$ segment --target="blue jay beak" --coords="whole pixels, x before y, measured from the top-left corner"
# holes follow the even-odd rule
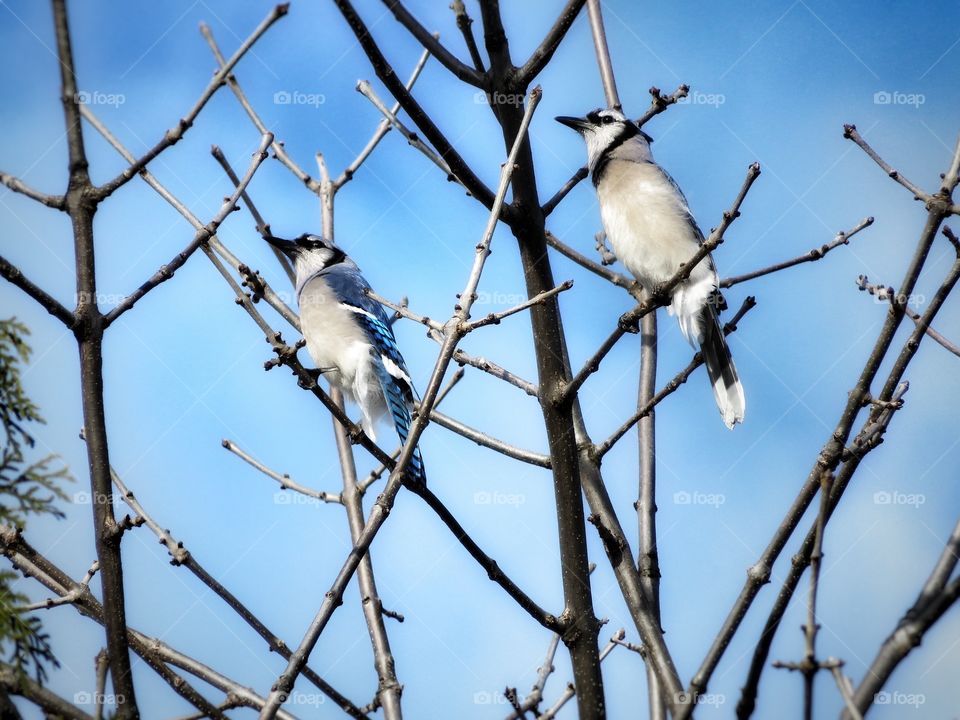
[[[583,118],[579,118],[568,116],[557,116],[554,120],[582,134],[587,129],[591,128],[593,125]]]
[[[274,247],[285,254],[289,258],[294,259],[299,249],[294,242],[276,237],[271,235],[264,235],[264,239]]]

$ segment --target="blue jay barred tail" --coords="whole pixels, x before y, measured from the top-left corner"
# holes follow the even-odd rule
[[[700,317],[702,332],[701,350],[716,402],[726,426],[731,430],[738,423],[743,423],[745,407],[745,398],[742,386],[714,306],[711,302],[703,307]]]
[[[396,431],[402,444],[406,443],[408,437],[412,419],[410,408],[412,401],[412,396],[408,397],[403,388],[389,372],[383,363],[378,363],[378,375],[387,405],[395,426]],[[413,484],[426,485],[425,469],[418,445],[414,450],[405,472],[405,480]]]

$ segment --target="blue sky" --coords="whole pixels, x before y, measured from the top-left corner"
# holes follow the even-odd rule
[[[730,342],[747,394],[747,422],[730,434],[719,420],[702,370],[658,410],[659,517],[664,627],[681,676],[689,679],[831,429],[879,330],[886,309],[854,286],[858,275],[896,286],[924,221],[924,210],[841,134],[850,121],[884,157],[921,187],[934,190],[957,137],[958,7],[823,1],[657,4],[607,0],[603,7],[623,105],[634,116],[648,107],[648,87],[692,86],[691,99],[647,124],[656,157],[681,184],[704,231],[716,224],[735,196],[751,161],[764,169],[715,260],[724,277],[806,252],[872,214],[876,224],[822,261],[732,288],[726,295],[734,309],[751,293],[759,302]],[[306,485],[336,491],[340,484],[330,418],[284,371],[262,372],[270,350],[207,260],[199,254],[111,329],[105,344],[106,404],[112,462],[153,516],[288,643],[297,643],[348,550],[346,518],[340,507],[278,501],[277,486],[220,448],[224,437]],[[826,533],[819,651],[842,658],[855,682],[915,595],[956,521],[958,358],[928,341],[907,373],[912,387],[886,441],[865,463]],[[443,706],[464,718],[503,716],[503,687],[530,688],[550,638],[492,584],[419,500],[402,494],[372,553],[383,602],[407,617],[388,626],[408,717],[431,717]],[[103,121],[137,154],[152,145],[197,100],[215,65],[196,24],[207,21],[228,56],[267,13],[270,3],[110,3],[92,0],[70,6],[80,86]],[[393,132],[338,197],[336,235],[379,292],[434,318],[447,317],[464,282],[487,214]],[[311,175],[319,149],[337,174],[365,144],[380,115],[353,87],[364,78],[388,98],[332,3],[299,1],[239,65],[235,74],[264,120]],[[421,443],[432,486],[486,550],[540,603],[558,612],[562,605],[550,474],[488,453],[438,427],[429,427]],[[140,528],[123,542],[130,623],[264,693],[283,666],[251,631]],[[0,168],[49,193],[64,190],[66,161],[50,9],[45,3],[0,1]],[[135,180],[102,206],[96,220],[98,282],[106,307],[133,289],[190,241],[192,229],[151,190]],[[584,160],[581,141],[551,118],[584,112],[603,103],[586,16],[579,18],[540,81],[545,94],[530,129],[541,196],[547,199]],[[43,447],[63,454],[85,489],[76,350],[71,335],[7,283],[0,284],[0,307],[31,325],[36,353],[25,382],[50,422],[37,433]],[[151,165],[152,172],[206,222],[232,188],[207,150],[216,142],[236,167],[245,167],[259,137],[229,92],[221,89],[182,142]],[[63,302],[72,304],[73,253],[67,218],[4,189],[0,191],[0,252]],[[886,688],[924,704],[877,706],[874,718],[945,717],[959,704],[960,620],[954,610],[900,668]],[[492,186],[506,152],[489,108],[432,61],[414,93],[480,176]],[[443,411],[524,448],[546,449],[536,401],[480,372],[469,371]],[[311,665],[358,704],[374,696],[375,678],[356,590],[352,588],[312,656]],[[574,364],[588,357],[631,303],[629,297],[554,254],[554,276],[577,282],[560,300]],[[635,409],[639,341],[627,336],[580,393],[592,437],[603,439]],[[703,717],[730,717],[760,628],[799,540],[792,540],[713,679]],[[267,160],[250,187],[257,205],[280,236],[320,230],[318,203],[279,162]],[[68,697],[93,687],[93,657],[104,642],[100,628],[62,607],[44,615],[63,665],[50,686]],[[63,521],[36,521],[27,538],[78,579],[94,559],[89,506],[80,494]],[[535,380],[528,320],[521,315],[468,337],[464,348]],[[501,227],[481,287],[480,313],[510,306],[524,293],[515,242]],[[635,549],[636,442],[632,432],[604,459],[604,478]],[[620,648],[603,664],[611,718],[630,717],[646,695],[640,658]],[[589,255],[600,220],[591,186],[585,182],[549,218],[548,229]],[[412,68],[420,50],[377,1],[359,0],[356,6],[402,77]],[[503,3],[515,61],[536,47],[561,2]],[[286,282],[243,211],[226,220],[220,239],[279,288]],[[596,614],[609,619],[602,641],[623,625],[637,639],[597,538],[590,532]],[[768,669],[757,716],[800,717],[799,679]],[[169,717],[189,711],[141,662],[134,662],[144,718]],[[438,350],[420,326],[400,321],[396,332],[416,383],[425,385]],[[461,57],[467,56],[446,3],[409,2],[408,7]],[[690,352],[672,319],[661,316],[659,384],[687,363]],[[800,659],[805,604],[798,593],[774,645],[771,659]],[[948,268],[954,251],[939,238],[917,290],[920,310]],[[86,127],[92,177],[102,183],[125,163]],[[839,697],[825,676],[817,682],[817,714],[836,715]],[[302,717],[339,717],[333,704],[310,705],[311,686],[300,682]],[[960,306],[954,297],[936,323],[945,334],[960,337]],[[546,697],[557,698],[571,674],[562,649]],[[313,100],[280,105],[277,92]],[[361,473],[373,464],[360,452]]]

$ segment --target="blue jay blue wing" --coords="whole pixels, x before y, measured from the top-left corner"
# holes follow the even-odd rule
[[[401,442],[405,444],[412,421],[411,410],[414,399],[414,390],[402,356],[399,350],[386,313],[381,305],[369,297],[365,291],[370,287],[359,272],[344,268],[337,272],[335,266],[323,275],[343,305],[355,313],[356,320],[368,337],[374,349],[376,370],[386,404]],[[419,448],[415,448],[414,453],[408,468],[407,478],[414,482],[425,483],[425,472]]]
[[[694,230],[699,243],[702,244],[705,239],[699,226],[689,210],[689,205],[685,196],[682,190],[676,182],[668,172],[658,165],[654,164],[655,166],[669,183],[670,183],[682,200],[683,206],[686,210],[686,220]]]

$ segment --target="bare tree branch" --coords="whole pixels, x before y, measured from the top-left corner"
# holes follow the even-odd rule
[[[678,389],[703,362],[702,354],[698,352],[694,356],[690,363],[644,404],[608,438],[596,446],[594,451],[597,457],[601,458],[641,419],[646,416],[667,397]],[[726,336],[737,330],[739,321],[757,304],[754,296],[747,296],[737,313],[724,326],[723,331]]]
[[[547,469],[551,468],[551,461],[549,456],[521,449],[476,430],[457,420],[433,410],[430,415],[431,421],[472,441],[479,445],[493,450],[513,459]]]
[[[114,178],[94,190],[94,195],[97,202],[104,200],[134,177],[162,152],[178,142],[192,125],[213,94],[225,83],[228,75],[238,62],[270,27],[287,13],[290,4],[284,3],[275,6],[253,32],[241,45],[231,58],[219,69],[194,105],[175,127],[168,130],[154,146]]]
[[[65,0],[53,0],[53,14],[60,73],[60,86],[68,146],[68,187],[65,197],[65,207],[71,219],[75,251],[77,303],[73,327],[79,350],[82,408],[92,503],[92,517],[103,598],[103,616],[114,691],[117,696],[117,720],[137,720],[139,715],[132,675],[126,629],[126,613],[120,544],[122,535],[113,513],[109,455],[103,392],[103,364],[102,359],[103,317],[98,308],[93,224],[98,202],[91,196],[94,187],[90,179],[82,129],[74,61]]]
[[[458,28],[463,36],[466,45],[472,61],[477,72],[483,74],[485,71],[484,63],[479,51],[472,29],[472,25],[473,21],[466,10],[463,0],[453,0],[449,8],[454,11]]]
[[[402,135],[410,145],[419,151],[445,174],[449,181],[460,182],[455,175],[446,161],[436,153],[418,137],[416,133],[407,128],[405,124],[396,117],[396,111],[388,108],[375,92],[369,82],[362,80],[357,83],[356,89],[365,97],[384,115],[384,119]]]
[[[50,195],[34,189],[27,185],[23,181],[16,177],[7,173],[0,171],[0,184],[5,186],[14,191],[49,207],[60,210],[65,210],[65,197],[61,195]]]
[[[223,447],[264,474],[278,482],[283,490],[290,490],[325,503],[343,504],[341,494],[315,490],[292,480],[288,474],[281,474],[271,469],[244,451],[232,441],[224,438],[221,443]]]
[[[395,662],[384,623],[383,606],[375,581],[371,555],[369,551],[361,560],[357,570],[357,576],[362,608],[371,642],[378,681],[376,698],[383,710],[385,720],[402,720],[401,696],[402,689],[396,673]],[[342,425],[332,418],[343,483],[343,503],[347,512],[351,541],[356,543],[362,531],[364,523],[362,494],[358,489],[355,463],[350,441]],[[331,394],[333,401],[342,407],[343,399],[339,390],[332,387]]]
[[[291,651],[284,641],[266,627],[246,605],[209,573],[206,569],[185,546],[172,535],[171,531],[164,528],[150,515],[116,472],[111,470],[112,479],[125,503],[141,517],[170,555],[172,565],[184,567],[188,570],[219,597],[266,642],[270,650],[286,658],[290,657]],[[303,672],[305,677],[349,715],[357,720],[368,720],[358,707],[308,667]]]
[[[811,249],[808,253],[786,261],[780,262],[758,270],[720,280],[719,288],[728,288],[734,285],[801,264],[819,260],[832,250],[839,246],[848,244],[851,238],[865,228],[873,224],[874,218],[869,216],[849,230],[838,232],[833,240],[817,248]]]
[[[63,595],[82,587],[60,569],[39,553],[23,538],[19,530],[5,525],[0,527],[0,549],[20,573],[33,578],[58,595]],[[227,720],[217,708],[196,691],[186,680],[168,668],[164,659],[156,652],[162,644],[155,640],[151,640],[133,630],[123,628],[130,647],[182,697],[188,702],[217,720]],[[93,597],[88,589],[80,592],[78,597],[70,604],[84,615],[103,625],[105,621],[105,607]],[[119,695],[114,681],[114,699],[119,709],[128,705]]]
[[[378,124],[373,134],[367,144],[356,157],[343,171],[333,183],[335,192],[352,179],[355,173],[394,125],[390,117],[384,117]],[[408,91],[412,90],[430,55],[429,50],[425,50],[415,66],[405,86]],[[390,115],[395,118],[400,109],[400,102],[396,102],[390,110]]]
[[[568,0],[554,24],[550,29],[544,39],[533,52],[527,62],[517,70],[517,82],[523,86],[529,84],[543,69],[550,61],[585,3],[585,0]]]
[[[384,5],[391,11],[396,19],[446,68],[459,79],[475,87],[483,87],[484,80],[481,73],[463,63],[449,52],[436,37],[428,31],[410,14],[399,0],[383,0]]]
[[[392,67],[385,58],[360,17],[354,9],[350,0],[333,0],[366,54],[377,75],[424,134],[450,168],[454,176],[475,197],[488,208],[492,207],[494,195],[473,172],[397,77]]]
[[[11,665],[0,662],[0,687],[12,694],[25,698],[44,711],[45,717],[54,717],[66,720],[93,720],[92,716],[81,710],[73,703],[63,698],[31,679],[26,674],[19,672]],[[18,716],[9,716],[5,711],[2,717],[11,719]]]
[[[72,329],[76,321],[74,314],[41,288],[24,276],[21,270],[0,255],[0,275],[14,285],[22,290],[29,296],[41,305],[45,310],[63,323],[68,329]]]
[[[262,238],[270,234],[270,226],[265,221],[254,204],[247,191],[244,187],[240,195],[247,207],[256,224],[256,228]],[[242,182],[218,145],[213,145],[210,152],[224,170],[234,186],[240,187]],[[270,248],[291,284],[295,286],[295,273],[291,262],[283,253],[271,245]],[[272,146],[277,147],[275,141]]]
[[[541,304],[560,293],[573,288],[573,280],[568,280],[555,287],[538,294],[531,298],[513,307],[503,311],[496,312],[492,312],[485,316],[476,320],[469,322],[466,329],[468,333],[480,327],[499,324],[504,319],[512,315],[523,311],[535,305]]]
[[[931,195],[922,190],[887,163],[876,152],[860,135],[855,125],[849,124],[844,126],[844,137],[851,140],[864,150],[869,157],[892,179],[910,191],[916,200],[922,200],[926,205],[931,199]]]
[[[238,209],[237,202],[263,161],[267,158],[267,149],[273,141],[273,135],[268,132],[261,139],[260,145],[254,153],[249,167],[245,175],[239,182],[230,196],[226,197],[219,211],[209,223],[197,231],[189,244],[169,262],[162,266],[135,291],[128,296],[103,317],[104,329],[130,309],[148,293],[159,285],[173,277],[176,271],[185,264],[197,249],[215,235],[221,225],[231,213]]]
[[[897,297],[896,291],[892,287],[871,283],[866,275],[860,275],[857,281],[858,288],[867,292],[879,300],[894,303]],[[953,354],[960,357],[960,347],[931,327],[926,327],[925,332],[940,345]],[[920,321],[921,315],[904,303],[903,310],[908,317],[916,323]]]
[[[546,241],[548,245],[591,272],[628,291],[639,290],[639,285],[635,280],[609,269],[585,256],[559,240],[552,233],[546,232]]]
[[[535,398],[539,397],[539,390],[536,385],[516,375],[484,357],[475,357],[468,354],[458,348],[454,355],[454,361],[461,365],[469,365],[485,372],[514,386]]]

